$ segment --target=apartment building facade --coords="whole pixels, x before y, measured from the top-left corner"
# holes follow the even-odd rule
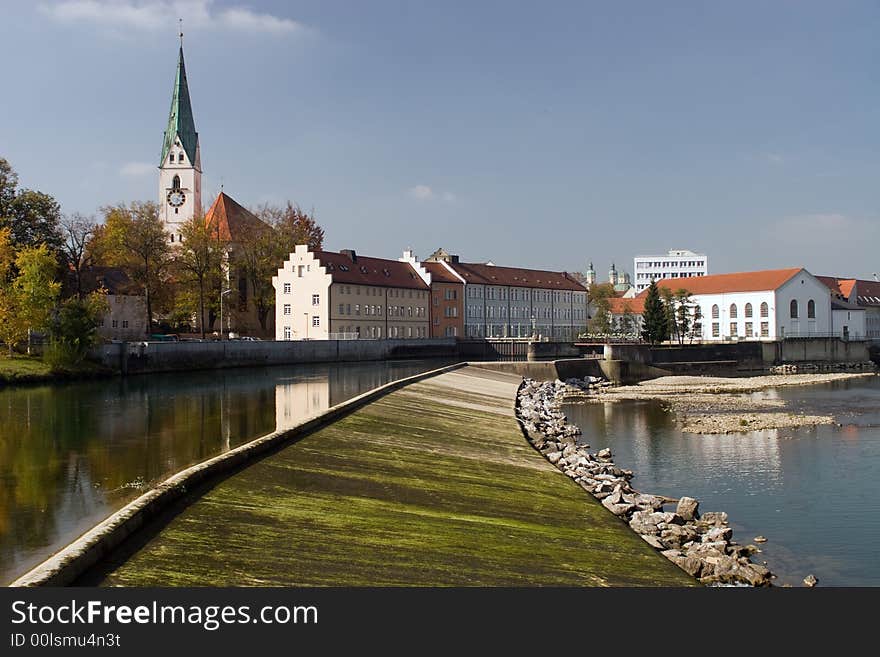
[[[634,283],[636,295],[649,287],[652,280],[659,281],[664,279],[687,278],[699,277],[708,275],[708,259],[707,255],[681,249],[679,250],[670,250],[664,255],[653,255],[635,256],[634,261]]]

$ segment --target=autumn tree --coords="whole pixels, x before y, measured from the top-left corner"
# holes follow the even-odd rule
[[[262,329],[265,330],[268,316],[275,304],[275,291],[271,282],[281,262],[285,260],[298,244],[307,244],[312,251],[323,248],[324,230],[318,225],[313,212],[307,213],[288,201],[285,207],[274,206],[265,204],[257,208],[253,213],[274,230],[252,230],[236,244],[236,263],[246,279],[251,292],[250,297],[256,311]]]
[[[616,293],[613,286],[609,283],[603,283],[590,286],[588,292],[588,302],[595,310],[592,318],[589,323],[589,328],[590,332],[596,333],[604,335],[610,333],[613,329],[613,322],[611,314],[611,304],[610,300],[615,297]]]
[[[92,217],[86,217],[76,213],[69,216],[62,217],[60,224],[62,239],[61,252],[66,264],[73,273],[76,297],[82,298],[83,294],[82,285],[82,272],[88,265],[91,258],[90,243],[96,232],[98,226]]]
[[[33,331],[42,331],[48,327],[49,319],[61,293],[61,283],[54,279],[58,271],[58,262],[54,255],[44,243],[39,246],[27,246],[21,249],[15,257],[15,269],[19,272],[12,285],[12,293],[16,300],[19,319],[25,326],[25,334],[28,339],[28,352],[30,352],[30,336]]]
[[[148,321],[148,333],[153,324],[154,301],[165,280],[170,261],[171,251],[168,235],[160,218],[159,206],[152,202],[134,202],[127,206],[122,205],[103,208],[105,219],[104,223],[97,232],[92,252],[100,264],[120,267],[140,287],[144,294]]]
[[[109,309],[105,290],[101,289],[81,297],[77,296],[69,298],[62,302],[57,310],[53,315],[49,325],[50,344],[44,353],[44,359],[54,369],[77,366],[85,359],[89,350],[98,340],[98,328],[101,318]]]
[[[209,291],[213,288],[212,281],[217,279],[226,246],[212,228],[206,225],[204,217],[196,216],[183,224],[181,228],[181,243],[174,251],[174,261],[180,274],[179,283],[196,294],[198,308],[199,326],[202,338],[206,336],[206,299],[209,295]]]

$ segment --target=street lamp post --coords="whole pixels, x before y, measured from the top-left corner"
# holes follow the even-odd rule
[[[228,289],[221,292],[220,299],[220,336],[221,342],[224,338],[223,315],[223,297],[233,291],[232,289]]]

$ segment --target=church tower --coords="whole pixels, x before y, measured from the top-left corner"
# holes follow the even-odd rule
[[[173,244],[180,241],[181,225],[193,217],[202,215],[200,145],[195,127],[185,69],[182,39],[182,33],[178,64],[167,125],[164,135],[159,177],[160,214]]]

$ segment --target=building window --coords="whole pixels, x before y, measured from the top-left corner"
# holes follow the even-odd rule
[[[289,326],[285,326],[283,330],[284,339],[286,340],[290,340],[291,338],[291,327]]]
[[[798,301],[793,299],[790,304],[790,317],[793,319],[797,319],[799,315],[798,312]]]
[[[174,241],[174,235],[172,232],[171,237],[171,243],[174,243],[175,239]]]
[[[114,319],[113,321],[112,319],[111,326],[113,328],[118,328],[118,320]]]
[[[753,308],[751,303],[747,303],[745,306],[745,317],[748,318],[752,318],[753,316]]]
[[[312,305],[315,306],[319,306],[320,304],[320,295],[318,294],[313,294],[312,297]]]
[[[283,293],[286,294],[290,294],[291,292],[291,284],[289,283],[284,283],[283,286]]]
[[[720,315],[720,310],[718,305],[715,303],[712,307],[711,312],[711,318],[714,319],[718,319]]]
[[[808,302],[807,310],[808,314],[808,319],[815,319],[816,315],[815,314],[815,301],[811,299]]]
[[[760,317],[765,318],[769,317],[769,307],[767,303],[766,302],[762,302],[760,308]]]
[[[769,337],[769,322],[761,322],[761,337]]]
[[[175,175],[172,182],[172,188],[176,190],[180,189],[180,180],[179,176]]]
[[[319,327],[320,325],[320,317],[318,316],[312,316],[312,327]]]
[[[730,325],[730,336],[733,337],[737,337],[738,333],[737,324],[737,322],[731,322]]]
[[[355,312],[355,315],[360,315],[360,304],[355,304],[354,308]]]
[[[341,315],[345,314],[344,313],[344,304],[339,304],[339,308],[338,313]]]
[[[716,338],[720,336],[720,323],[716,322],[712,322],[712,337]]]
[[[305,270],[304,265],[298,265],[297,268],[297,274],[299,278],[303,277],[304,273]]]
[[[731,319],[736,319],[738,314],[738,312],[736,304],[731,304],[730,309],[730,313],[729,315]]]
[[[291,315],[291,304],[284,304],[283,307],[283,315]]]
[[[754,337],[753,332],[753,323],[751,322],[746,322],[745,325],[745,337],[749,338]]]
[[[122,328],[127,328],[129,327],[129,323],[128,320],[123,320],[122,323]]]

